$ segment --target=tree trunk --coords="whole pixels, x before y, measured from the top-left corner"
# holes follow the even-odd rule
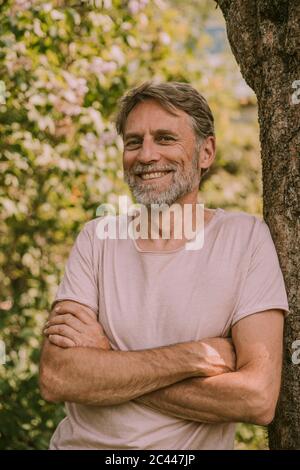
[[[299,301],[300,297],[299,248],[300,217],[300,177],[299,173],[300,151],[300,81],[300,55],[300,0],[216,0],[226,20],[228,38],[243,77],[256,94],[258,102],[258,117],[259,121],[263,178],[263,216],[270,229],[278,254],[288,294],[290,313],[285,324],[282,387],[275,418],[269,427],[269,441],[270,449],[300,449],[300,365],[292,362],[293,342],[300,339],[300,322]]]

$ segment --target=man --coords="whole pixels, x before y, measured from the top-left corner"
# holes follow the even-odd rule
[[[256,217],[242,212],[231,212],[220,209],[204,211],[204,245],[198,250],[186,250],[188,237],[175,238],[175,223],[173,218],[169,238],[162,237],[162,228],[159,221],[158,237],[131,239],[100,239],[95,235],[99,217],[87,223],[79,234],[69,257],[63,280],[59,287],[45,332],[46,336],[41,359],[40,382],[43,398],[55,402],[66,402],[67,416],[59,425],[51,440],[50,449],[233,449],[235,422],[247,422],[266,425],[272,421],[280,388],[284,313],[288,313],[287,297],[276,251],[267,224]],[[121,101],[116,127],[124,141],[123,163],[125,179],[137,201],[147,207],[149,215],[153,204],[192,206],[192,225],[197,228],[195,211],[200,180],[215,159],[215,141],[213,116],[204,98],[189,84],[173,83],[146,83],[132,90]]]

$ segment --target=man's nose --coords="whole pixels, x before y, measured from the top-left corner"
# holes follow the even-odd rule
[[[149,163],[152,161],[156,161],[160,159],[160,156],[156,147],[155,144],[151,138],[144,138],[143,143],[137,156],[137,158],[140,162],[145,163]]]

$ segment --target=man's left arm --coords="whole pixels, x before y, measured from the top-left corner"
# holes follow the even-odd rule
[[[237,360],[237,366],[236,371],[209,377],[187,379],[175,384],[139,397],[134,400],[166,414],[184,419],[209,423],[232,422],[245,422],[263,425],[269,424],[273,419],[280,389],[282,361],[283,328],[284,318],[282,310],[273,309],[249,315],[238,321],[232,328],[232,337],[236,352]]]

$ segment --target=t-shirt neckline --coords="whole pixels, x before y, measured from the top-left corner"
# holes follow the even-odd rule
[[[187,251],[189,250],[185,250],[185,245],[182,246],[176,249],[170,250],[157,251],[153,250],[143,250],[140,248],[138,246],[135,239],[131,238],[134,247],[139,253],[144,254],[165,255],[166,255],[183,251]],[[220,208],[217,208],[214,215],[204,228],[205,232],[205,236],[206,236],[208,232],[215,224],[218,219],[219,219],[220,215],[225,213],[224,209]],[[199,232],[197,232],[196,237],[198,233]]]

